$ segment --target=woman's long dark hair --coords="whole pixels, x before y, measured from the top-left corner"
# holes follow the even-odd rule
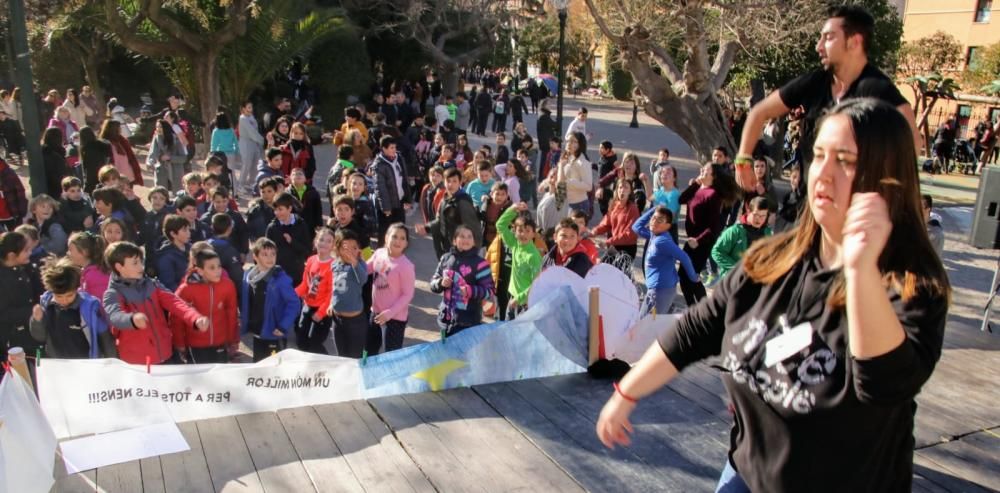
[[[89,152],[89,147],[91,147],[93,143],[97,141],[97,137],[94,131],[89,127],[85,126],[79,131],[80,139],[80,143],[79,150],[81,159],[86,160]]]
[[[71,103],[74,108],[79,106],[80,102],[79,101],[79,97],[74,89],[71,88],[66,90],[66,100],[71,102]]]
[[[573,157],[577,158],[582,155],[586,156],[587,152],[587,142],[586,137],[583,133],[579,132],[574,132],[572,135],[578,144],[578,148],[577,152]]]
[[[175,141],[174,131],[170,123],[164,119],[158,120],[158,124],[161,130],[161,134],[162,141],[165,147],[168,151],[172,152]]]
[[[713,164],[711,166],[713,177],[713,183],[711,187],[719,195],[724,208],[732,206],[741,196],[740,189],[736,182],[734,177],[729,173],[723,165]]]
[[[819,122],[818,129],[833,116],[845,116],[850,122],[858,150],[855,175],[851,187],[851,193],[878,192],[886,202],[892,227],[888,241],[880,255],[878,265],[885,281],[900,293],[904,301],[909,301],[919,292],[950,297],[951,288],[943,266],[927,235],[919,189],[914,142],[909,124],[896,108],[884,102],[869,98],[848,100],[835,107]],[[749,277],[755,282],[766,284],[774,283],[796,266],[820,242],[821,230],[807,202],[801,213],[798,228],[755,243],[744,256],[744,267]],[[841,273],[826,300],[830,306],[841,307],[846,306],[846,284]]]
[[[214,124],[215,128],[222,129],[231,129],[231,123],[229,118],[225,112],[220,111],[215,115]]]
[[[49,127],[44,132],[41,143],[42,147],[52,149],[63,148],[63,134],[62,130],[56,127]]]

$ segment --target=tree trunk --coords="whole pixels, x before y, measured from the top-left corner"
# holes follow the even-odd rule
[[[97,53],[90,53],[82,57],[82,63],[84,70],[86,79],[92,90],[97,100],[102,103],[106,103],[105,95],[99,78],[100,68],[100,61]],[[99,108],[101,111],[103,108]]]
[[[736,144],[724,119],[720,105],[714,98],[709,97],[700,103],[695,95],[681,96],[675,101],[658,101],[649,98],[643,109],[645,113],[676,133],[690,146],[697,160],[702,163],[709,162],[713,149],[721,145],[735,150]],[[642,86],[643,94],[657,93]]]
[[[442,93],[446,96],[453,96],[458,92],[459,78],[459,69],[458,64],[451,62],[446,62],[441,64],[440,71],[440,77],[442,84]]]
[[[929,101],[925,101],[924,111],[920,115],[917,124],[918,129],[923,129],[925,149],[926,156],[930,157],[932,154],[929,127],[929,115],[938,100],[938,96],[933,96]]]
[[[218,51],[210,50],[198,54],[191,58],[198,86],[198,98],[201,122],[209,122],[215,114],[221,102],[218,62]],[[248,95],[236,95],[241,98],[250,97]]]

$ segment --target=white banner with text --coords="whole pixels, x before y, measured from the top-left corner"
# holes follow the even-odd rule
[[[127,364],[115,359],[83,360],[43,359],[37,370],[39,395],[42,407],[58,438],[109,432],[157,423],[180,422],[361,399],[361,375],[357,360],[287,350],[254,364],[162,365],[151,367],[148,374],[145,366]]]

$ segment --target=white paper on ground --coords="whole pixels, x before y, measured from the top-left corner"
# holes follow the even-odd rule
[[[106,466],[151,457],[190,450],[190,447],[174,422],[146,426],[70,440],[61,443],[62,456],[66,466],[67,475]]]

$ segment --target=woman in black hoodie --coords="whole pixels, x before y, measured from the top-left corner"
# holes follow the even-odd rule
[[[947,275],[924,230],[913,138],[905,118],[892,106],[875,99],[852,99],[833,108],[818,126],[813,163],[809,168],[807,202],[796,229],[755,243],[730,275],[721,281],[712,296],[687,311],[674,328],[667,330],[617,386],[598,419],[597,432],[604,445],[628,444],[629,420],[638,400],[652,393],[691,363],[715,355],[720,356],[724,382],[731,399],[735,416],[730,449],[719,483],[718,491],[909,491],[913,472],[914,399],[940,358],[950,290]]]

